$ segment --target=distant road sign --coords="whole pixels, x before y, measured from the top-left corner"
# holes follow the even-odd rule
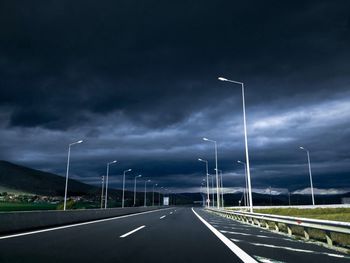
[[[169,206],[169,197],[164,197],[163,200],[163,205],[165,206]]]

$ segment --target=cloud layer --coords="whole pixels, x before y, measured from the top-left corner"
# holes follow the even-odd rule
[[[306,1],[301,4],[253,1],[249,3],[234,3],[230,1],[215,1],[160,3],[152,0],[144,3],[106,1],[102,4],[95,1],[44,1],[35,4],[1,3],[0,10],[2,36],[0,40],[0,158],[64,175],[67,147],[70,142],[83,138],[85,142],[72,148],[72,176],[86,182],[98,184],[107,162],[116,159],[120,162],[111,168],[113,187],[120,187],[120,175],[124,169],[133,168],[134,172],[129,178],[140,173],[158,183],[178,191],[198,190],[205,171],[202,163],[197,162],[198,157],[209,160],[210,173],[214,172],[214,153],[212,145],[201,141],[203,135],[219,142],[219,166],[224,172],[224,184],[230,190],[244,186],[243,170],[236,160],[245,160],[242,127],[242,100],[239,86],[217,81],[219,75],[245,82],[248,127],[253,189],[269,188],[299,190],[309,187],[306,154],[297,148],[302,145],[310,150],[315,188],[345,189],[350,186],[348,141],[350,141],[350,73],[350,19],[348,2]]]

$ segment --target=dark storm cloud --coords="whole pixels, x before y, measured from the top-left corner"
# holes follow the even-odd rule
[[[270,185],[279,189],[289,188],[295,190],[308,187],[304,164],[306,155],[297,149],[300,144],[311,149],[314,163],[316,188],[349,187],[350,183],[346,179],[349,156],[345,142],[349,140],[350,28],[349,3],[345,1],[306,1],[302,3],[274,1],[250,1],[246,2],[220,1],[177,1],[173,3],[161,1],[103,1],[40,1],[33,4],[12,1],[0,3],[0,97],[2,136],[1,158],[64,174],[66,145],[73,140],[83,138],[87,141],[75,148],[75,163],[72,167],[72,173],[81,180],[90,181],[104,173],[104,164],[111,159],[119,158],[118,172],[135,166],[135,173],[144,173],[159,182],[183,189],[197,187],[200,182],[202,165],[195,160],[200,156],[212,160],[211,145],[203,143],[199,138],[207,136],[219,141],[220,163],[228,187],[239,187],[243,184],[241,167],[233,164],[238,159],[244,159],[240,88],[217,82],[217,76],[222,75],[244,81],[246,86],[249,138],[251,148],[253,187],[264,188]]]

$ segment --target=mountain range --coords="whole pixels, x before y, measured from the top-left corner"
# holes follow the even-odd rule
[[[34,169],[4,161],[0,161],[0,192],[17,192],[37,195],[56,196],[64,196],[65,178],[55,174]],[[253,193],[253,197],[254,205],[288,205],[290,201],[290,205],[306,205],[311,203],[311,199],[310,195],[296,194],[291,195],[289,200],[288,195],[273,195]],[[95,186],[83,183],[73,179],[69,179],[69,196],[89,196],[98,197],[101,193],[101,188]],[[204,194],[196,193],[178,193],[172,195],[177,204],[191,204],[195,201],[201,201]],[[315,195],[316,204],[337,204],[341,203],[343,197],[350,197],[350,193],[345,194],[331,195]],[[224,194],[225,205],[230,206],[237,206],[242,197],[242,193]],[[121,190],[109,189],[110,194],[120,199],[121,195]],[[133,193],[127,191],[125,197],[132,197]],[[139,192],[137,195],[143,198],[143,193]]]

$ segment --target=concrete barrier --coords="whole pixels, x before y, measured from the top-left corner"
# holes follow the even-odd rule
[[[126,208],[98,209],[75,210],[59,211],[36,211],[14,212],[8,212],[0,213],[0,235],[41,229],[45,228],[77,223],[125,215],[160,209],[166,207],[128,207]]]

